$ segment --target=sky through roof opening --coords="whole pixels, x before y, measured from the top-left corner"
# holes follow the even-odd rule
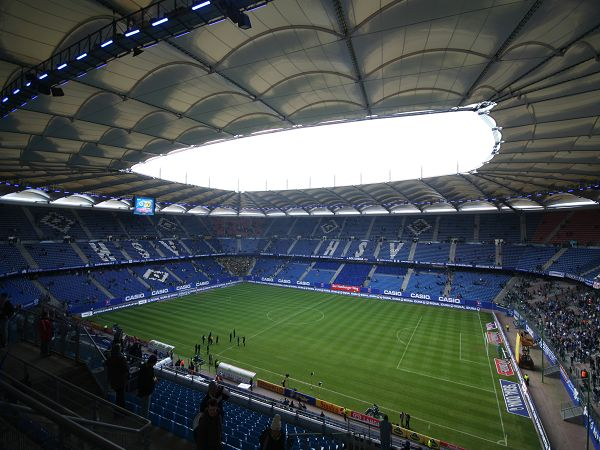
[[[132,168],[134,172],[167,180],[207,187],[238,191],[255,191],[318,188],[406,180],[468,172],[479,167],[490,158],[501,137],[494,121],[489,115],[468,111],[420,115],[326,124],[280,131],[275,130],[177,151],[136,165]]]

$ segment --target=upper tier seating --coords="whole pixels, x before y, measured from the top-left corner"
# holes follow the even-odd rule
[[[496,250],[495,245],[487,244],[457,244],[454,263],[463,264],[495,266]]]
[[[31,244],[25,243],[24,247],[38,264],[40,268],[47,269],[57,268],[80,267],[84,264],[82,260],[79,256],[73,249],[69,243],[53,242],[55,243],[45,243]]]
[[[495,239],[502,239],[508,243],[521,243],[520,216],[515,214],[483,214],[480,215],[479,234],[479,241],[493,243]]]
[[[27,262],[23,257],[16,245],[5,243],[0,242],[0,253],[2,256],[0,259],[0,269],[1,273],[19,272],[28,268],[30,266]]]
[[[437,238],[438,241],[446,241],[452,239],[458,239],[461,241],[470,242],[474,240],[474,225],[475,215],[464,215],[455,217],[445,216],[440,218],[439,227]]]
[[[446,243],[427,243],[419,242],[416,248],[416,251],[414,257],[414,261],[422,261],[443,263],[447,263],[449,258],[450,244]]]
[[[600,244],[600,211],[596,210],[587,210],[585,211],[577,211],[566,221],[550,242],[554,244],[564,243],[568,243],[575,240],[579,245],[596,245]]]

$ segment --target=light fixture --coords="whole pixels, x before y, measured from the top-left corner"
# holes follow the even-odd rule
[[[84,53],[76,57],[76,61],[77,59],[78,61],[83,59],[89,55],[86,53]]]
[[[57,67],[57,70],[61,70],[65,68],[66,66],[67,68],[67,64],[65,63],[62,64]]]
[[[152,23],[151,25],[154,27],[164,23],[168,21],[169,19],[165,17],[165,18],[160,19]]]
[[[125,37],[129,37],[139,33],[140,30],[139,29],[135,29],[125,33],[124,35]]]
[[[17,95],[20,91],[21,90],[17,88],[17,90],[16,88],[13,92],[13,95]]]
[[[191,7],[192,10],[195,11],[206,6],[210,5],[211,2],[209,1],[205,1]]]
[[[109,40],[105,42],[100,45],[101,48],[104,48],[112,44],[113,42],[113,40]]]
[[[48,77],[48,75],[49,74],[45,73],[43,74],[38,77],[40,80],[44,79]]]

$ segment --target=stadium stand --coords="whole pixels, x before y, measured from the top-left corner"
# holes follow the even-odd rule
[[[475,214],[454,217],[448,216],[442,216],[440,219],[437,240],[442,241],[447,241],[451,239],[457,239],[464,242],[470,242],[474,241]]]
[[[281,238],[276,239],[272,239],[271,244],[265,251],[265,252],[277,255],[287,254],[290,247],[295,240],[296,239]]]
[[[389,265],[379,265],[370,280],[369,287],[380,289],[383,293],[383,290],[387,290],[400,291],[405,276],[407,272],[407,268],[403,266]]]
[[[68,243],[43,243],[33,244],[25,243],[23,245],[26,251],[31,255],[41,269],[68,268],[81,267],[84,263],[79,256]]]
[[[488,244],[457,244],[456,249],[455,258],[454,262],[459,264],[484,265],[492,266],[495,265],[496,251],[496,246]]]
[[[339,269],[340,263],[323,261],[317,261],[314,265],[309,271],[303,280],[313,283],[329,283],[337,270]]]
[[[298,281],[307,270],[309,266],[309,263],[303,262],[294,262],[288,260],[285,265],[278,274],[278,277],[282,279],[286,279]]]
[[[447,280],[447,276],[445,272],[431,269],[426,270],[415,270],[411,277],[405,290],[411,292],[431,294],[437,296],[443,294]]]
[[[455,271],[453,275],[452,283],[450,292],[450,296],[456,298],[468,298],[473,300],[486,301],[493,301],[505,284],[511,277],[503,274],[494,274],[488,273],[484,274],[475,272]]]
[[[512,243],[516,244],[521,242],[520,216],[515,214],[505,214],[501,215],[493,214],[480,214],[479,231],[479,241],[482,242],[493,243],[495,239],[502,239],[507,243]]]
[[[586,245],[596,245],[600,244],[600,211],[596,210],[578,211],[569,216],[556,234],[551,239],[551,244],[563,244],[574,243],[581,246]]]
[[[363,264],[345,264],[342,269],[333,281],[334,283],[339,284],[354,286],[363,286],[366,280],[367,276],[371,269],[373,265]]]
[[[4,242],[0,242],[0,251],[2,255],[2,258],[0,258],[0,269],[1,273],[19,272],[29,267],[29,265],[22,255],[18,248],[13,244],[6,243]]]
[[[419,242],[416,247],[416,251],[414,257],[414,261],[426,261],[436,263],[447,263],[449,259],[450,244],[446,243],[429,243]]]

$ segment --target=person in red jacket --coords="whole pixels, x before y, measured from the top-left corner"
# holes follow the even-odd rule
[[[40,352],[42,356],[50,356],[50,345],[52,338],[53,333],[52,328],[52,324],[48,317],[47,311],[44,311],[38,323],[38,331],[40,339]]]

